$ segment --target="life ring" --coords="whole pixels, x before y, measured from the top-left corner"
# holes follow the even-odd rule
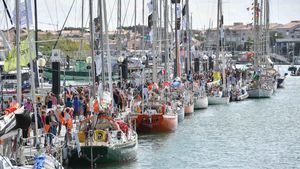
[[[106,136],[107,138],[106,132],[102,130],[98,130],[94,131],[94,140],[98,142],[105,142],[106,140]]]

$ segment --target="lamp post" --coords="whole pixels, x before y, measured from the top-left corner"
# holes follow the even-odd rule
[[[120,80],[122,85],[122,63],[124,62],[125,58],[123,56],[119,56],[121,57],[118,57],[117,61],[120,66],[120,74],[119,72],[120,75]]]
[[[92,58],[93,57],[89,56],[86,58],[87,68],[89,72],[89,85],[88,83],[89,89],[91,86],[90,78],[91,76],[90,73],[91,75],[91,70]],[[89,95],[90,97],[90,93],[91,89],[90,88],[89,90]]]
[[[43,89],[43,68],[44,68],[46,64],[46,60],[43,58],[39,58],[37,61],[37,62],[41,75],[40,79],[41,77],[41,82],[40,80],[41,84],[41,88]]]

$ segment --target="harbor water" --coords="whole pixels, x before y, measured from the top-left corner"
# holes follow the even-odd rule
[[[241,102],[233,102],[228,105],[222,105],[210,106],[205,110],[200,110],[183,121],[175,132],[166,134],[161,134],[139,135],[139,140],[138,155],[136,160],[131,162],[119,164],[99,165],[95,168],[116,169],[163,169],[206,168],[210,169],[229,168],[235,168],[239,169],[244,168],[254,169],[261,168],[276,168],[281,169],[300,168],[300,77],[291,77],[287,76],[284,89],[278,89],[274,96],[268,99],[251,99]],[[70,169],[77,169],[75,165]]]

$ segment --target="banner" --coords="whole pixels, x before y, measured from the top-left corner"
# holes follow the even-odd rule
[[[99,76],[101,74],[102,70],[102,61],[100,55],[96,55],[95,59],[94,63],[95,61],[96,69],[96,76]]]
[[[20,44],[20,58],[21,58],[20,62],[20,66],[23,67],[27,67],[30,62],[30,55],[29,38],[31,38],[31,42],[33,42],[33,33],[30,33],[26,40],[21,41]],[[13,47],[11,51],[9,53],[4,63],[4,71],[7,72],[11,71],[16,70],[17,56],[17,52],[16,47]],[[33,47],[31,53],[32,55],[32,59],[35,59],[36,56]]]
[[[32,0],[26,0],[27,2],[27,8],[26,10],[25,0],[21,0],[20,4],[19,5],[19,10],[20,28],[26,27],[27,19],[26,20],[27,14],[28,11],[28,17],[29,23],[28,23],[29,25],[33,24],[32,14],[31,1]],[[15,26],[16,24],[16,7],[13,12],[13,20]]]

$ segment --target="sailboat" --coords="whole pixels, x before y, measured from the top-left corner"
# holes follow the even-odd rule
[[[144,105],[141,112],[134,114],[136,123],[136,129],[138,133],[161,132],[171,132],[176,130],[178,125],[178,120],[177,107],[172,102],[164,101],[164,99],[159,97],[158,91],[157,78],[157,71],[158,73],[157,67],[158,61],[155,55],[157,55],[157,41],[159,40],[157,36],[157,31],[160,29],[157,29],[158,7],[158,0],[152,0],[152,2],[148,4],[153,6],[150,11],[150,15],[152,15],[153,22],[150,26],[152,30],[153,34],[152,49],[152,55],[154,55],[153,60],[152,79],[153,83],[149,84],[148,88],[148,92],[150,99],[146,101],[144,99]],[[168,4],[165,1],[165,18],[169,17],[166,15],[168,8],[167,9]],[[165,26],[167,26],[167,20],[165,20]],[[168,62],[167,60],[165,66],[168,66]],[[167,46],[164,50],[168,50]],[[166,93],[167,95],[170,93]],[[167,28],[166,31],[167,33]],[[143,96],[144,98],[144,93]]]
[[[270,72],[268,69],[268,65],[267,61],[269,60],[267,54],[268,43],[264,44],[264,42],[263,41],[261,45],[259,42],[259,32],[262,30],[259,28],[263,25],[259,25],[259,20],[262,24],[262,15],[266,13],[267,18],[265,18],[265,25],[267,26],[266,30],[268,30],[269,22],[268,24],[269,18],[268,19],[269,9],[269,4],[268,0],[265,0],[265,9],[261,3],[261,10],[258,4],[257,0],[255,0],[254,3],[254,22],[253,27],[254,43],[253,43],[255,59],[254,60],[254,69],[253,78],[251,83],[247,91],[249,94],[249,98],[267,98],[271,97],[273,93],[275,88],[273,87],[275,86],[274,81],[274,75],[270,74]],[[267,39],[266,42],[268,42]],[[263,47],[266,46],[266,48]]]
[[[129,124],[125,123],[122,119],[115,119],[111,117],[114,110],[112,106],[113,91],[112,88],[112,74],[110,50],[108,35],[108,27],[106,7],[106,0],[102,1],[98,1],[99,13],[99,17],[104,20],[105,32],[105,39],[107,58],[109,86],[109,92],[105,91],[100,97],[99,106],[103,109],[104,113],[100,114],[95,114],[90,117],[85,119],[80,122],[79,127],[73,134],[75,137],[72,141],[74,145],[68,160],[70,164],[84,164],[89,163],[93,166],[95,163],[118,162],[127,161],[135,159],[137,154],[138,136],[132,126],[129,119]],[[92,23],[93,19],[92,14],[92,0],[90,0],[89,2],[90,8],[91,36],[93,40],[93,28]],[[94,40],[91,41],[92,55],[92,59],[94,52]],[[95,79],[93,76],[93,84],[95,83]],[[94,64],[92,64],[92,69],[94,69]],[[95,92],[91,94],[95,96]],[[119,4],[122,2],[119,0]],[[104,15],[102,18],[102,12]]]
[[[194,94],[194,108],[197,109],[204,109],[208,108],[208,98],[206,93],[204,89],[199,88]]]
[[[208,104],[211,105],[224,104],[228,104],[230,100],[230,96],[226,85],[226,80],[225,67],[226,69],[225,61],[225,57],[223,49],[224,49],[224,39],[223,34],[225,33],[221,33],[223,30],[223,21],[222,0],[218,0],[217,19],[217,41],[216,60],[216,64],[215,69],[218,71],[214,71],[214,80],[216,81],[207,84],[211,89],[211,93],[208,94]],[[220,67],[221,66],[222,73],[219,71]],[[219,64],[220,60],[221,57],[221,65]],[[221,77],[221,73],[222,75],[222,80]],[[221,48],[221,52],[220,54],[220,50]]]

